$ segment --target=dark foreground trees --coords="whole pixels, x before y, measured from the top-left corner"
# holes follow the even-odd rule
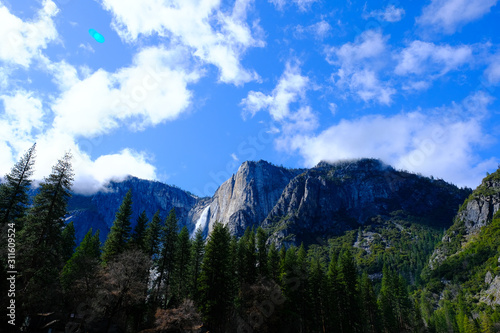
[[[59,273],[64,265],[65,253],[63,234],[63,230],[66,226],[63,218],[66,214],[67,202],[71,195],[70,191],[73,179],[73,173],[71,165],[71,156],[68,152],[53,168],[51,174],[41,182],[38,193],[35,197],[33,205],[25,216],[22,229],[18,235],[18,268],[20,273],[17,280],[19,284],[19,299],[20,307],[26,313],[33,313],[53,310],[60,303],[61,291],[59,280]]]
[[[360,263],[359,253],[349,242],[337,247],[333,240],[323,245],[278,248],[268,240],[264,229],[248,229],[240,239],[231,236],[227,227],[217,221],[206,241],[202,230],[193,231],[178,220],[174,208],[165,219],[158,211],[151,219],[143,212],[136,221],[132,221],[132,192],[128,192],[124,197],[104,246],[99,242],[99,231],[90,231],[75,248],[73,224],[64,220],[73,176],[68,153],[58,162],[52,172],[41,184],[32,206],[28,207],[22,192],[28,189],[32,155],[27,154],[18,164],[11,176],[23,184],[18,192],[5,189],[15,183],[3,185],[2,215],[22,227],[18,234],[18,323],[52,312],[60,315],[58,321],[66,324],[66,331],[112,332],[198,332],[206,329],[211,332],[308,333],[336,332],[343,333],[458,332],[497,332],[500,311],[484,306],[484,311],[479,312],[461,295],[457,296],[458,302],[452,303],[450,295],[444,294],[441,299],[428,289],[417,289],[414,283],[410,292],[405,274],[395,264],[399,252],[377,257],[382,273],[370,275]],[[5,200],[5,193],[17,193],[13,213],[5,213],[12,200]],[[31,326],[24,331],[42,331],[41,327]]]

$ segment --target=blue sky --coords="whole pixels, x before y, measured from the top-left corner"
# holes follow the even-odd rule
[[[36,179],[48,175],[53,164],[69,149],[74,154],[75,190],[82,193],[96,192],[111,179],[121,179],[129,174],[173,184],[201,196],[210,195],[246,160],[264,160],[289,167],[312,167],[320,161],[367,157],[379,158],[397,168],[434,176],[462,186],[476,187],[487,172],[495,171],[500,161],[500,35],[500,7],[495,0],[366,1],[293,0],[98,0],[60,0],[56,1],[0,0],[0,174],[5,174],[32,143],[37,142]],[[90,36],[88,29],[94,29],[104,36],[105,42],[100,44]]]

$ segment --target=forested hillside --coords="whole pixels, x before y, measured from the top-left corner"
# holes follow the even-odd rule
[[[446,231],[442,223],[432,223],[458,207],[423,206],[418,200],[411,207],[406,185],[397,179],[401,201],[378,201],[385,214],[378,214],[333,237],[319,233],[305,245],[278,242],[276,224],[247,228],[241,237],[232,234],[229,226],[219,222],[214,223],[207,238],[199,228],[191,238],[187,226],[181,224],[175,207],[164,219],[159,212],[151,214],[134,205],[132,189],[124,193],[105,241],[101,243],[99,230],[89,229],[82,241],[76,244],[74,223],[66,219],[73,176],[70,154],[63,156],[43,181],[31,203],[28,195],[34,163],[34,146],[14,167],[0,187],[0,213],[2,245],[15,238],[15,259],[2,257],[1,290],[12,288],[6,272],[15,270],[14,297],[2,292],[2,309],[15,301],[14,326],[2,322],[2,331],[53,332],[295,332],[500,332],[499,266],[500,248],[500,170],[486,177],[460,208],[452,226]],[[423,198],[441,197],[450,185],[438,183],[443,192],[414,189]],[[298,177],[314,184],[324,171],[331,172],[331,167]],[[415,175],[409,177],[421,186],[435,182]],[[432,216],[421,215],[416,207],[431,207]],[[455,198],[439,199],[441,203],[454,203]],[[340,185],[332,178],[332,189]],[[346,178],[349,187],[356,183]],[[458,196],[466,192],[454,191]]]

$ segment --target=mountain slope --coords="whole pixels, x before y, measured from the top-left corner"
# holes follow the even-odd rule
[[[283,190],[295,176],[304,170],[298,169],[290,169],[276,166],[261,160],[257,162],[249,161],[243,163],[235,174],[218,188],[213,197],[209,200],[200,201],[193,210],[197,211],[192,214],[191,224],[197,224],[208,232],[212,230],[214,223],[218,221],[229,226],[230,232],[234,235],[242,236],[247,227],[259,225],[273,208],[280,197]]]
[[[191,209],[200,199],[178,188],[163,184],[159,182],[144,180],[133,177],[130,177],[121,182],[110,182],[106,191],[101,191],[91,196],[86,196],[74,194],[68,204],[68,208],[69,214],[66,220],[74,222],[76,231],[77,241],[80,241],[91,227],[95,230],[99,229],[100,233],[101,241],[104,241],[114,220],[115,215],[127,191],[131,188],[133,205],[132,226],[135,226],[135,221],[142,211],[145,210],[150,220],[158,209],[162,218],[166,217],[171,209],[175,207],[180,226],[189,225],[188,215]]]
[[[464,202],[456,217],[453,225],[449,228],[436,248],[423,275],[434,284],[441,282],[441,292],[448,290],[456,290],[460,286],[466,296],[474,303],[482,302],[491,305],[500,305],[500,295],[498,291],[500,286],[500,167],[496,172],[486,177],[478,187]]]
[[[471,191],[458,188],[441,180],[436,180],[396,170],[378,160],[370,159],[362,159],[331,164],[323,162],[295,177],[286,187],[276,205],[264,221],[263,226],[271,230],[273,242],[295,244],[302,242],[311,243],[317,242],[317,237],[336,236],[361,225],[370,224],[372,219],[377,216],[390,216],[392,212],[400,211],[409,218],[420,220],[420,223],[437,227],[447,227],[451,225],[453,217],[459,206]]]

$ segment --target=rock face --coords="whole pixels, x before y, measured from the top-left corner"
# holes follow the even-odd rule
[[[421,219],[422,223],[438,226],[450,226],[456,209],[469,193],[467,190],[461,190],[452,185],[416,175],[397,171],[378,160],[370,159],[363,159],[355,161],[330,164],[323,162],[297,176],[287,185],[275,206],[264,221],[263,226],[272,230],[272,242],[290,244],[318,242],[318,237],[334,236],[368,223],[377,216],[387,216],[396,211],[403,211],[406,215]]]
[[[439,247],[437,247],[430,259],[429,264],[430,270],[434,269],[448,257],[459,252],[469,239],[480,232],[481,228],[491,223],[493,217],[500,209],[500,175],[496,173],[485,178],[482,183],[469,197],[463,204],[455,218],[454,223],[444,236]]]
[[[174,207],[181,226],[189,224],[190,211],[199,199],[196,197],[178,188],[163,184],[163,183],[139,179],[134,177],[130,177],[122,182],[112,182],[107,186],[107,190],[99,192],[91,196],[86,196],[74,194],[68,204],[69,215],[66,220],[74,222],[76,232],[77,242],[81,240],[88,231],[91,226],[95,232],[98,228],[100,232],[101,241],[104,242],[115,217],[115,215],[128,190],[132,190],[132,203],[133,214],[131,220],[133,226],[135,226],[135,221],[142,211],[145,210],[150,220],[158,209],[163,220]]]
[[[207,235],[213,228],[214,222],[219,221],[228,226],[232,235],[241,236],[246,228],[261,225],[272,232],[271,238],[273,242],[291,244],[315,242],[317,237],[332,236],[368,223],[377,216],[385,216],[398,211],[435,226],[449,226],[458,206],[470,192],[466,190],[461,190],[441,180],[435,180],[395,170],[378,160],[363,159],[330,164],[322,162],[312,169],[289,169],[273,165],[265,161],[244,162],[235,174],[221,185],[212,198],[199,198],[180,189],[160,183],[130,177],[122,182],[111,182],[106,190],[90,196],[74,195],[69,203],[70,215],[67,220],[74,220],[78,240],[81,240],[90,227],[101,230],[101,240],[104,241],[118,209],[127,191],[132,188],[133,212],[132,227],[141,211],[145,209],[149,219],[158,209],[163,220],[171,209],[175,207],[180,227],[186,225],[192,236],[198,227]]]
[[[288,169],[276,166],[262,160],[257,162],[244,162],[235,174],[218,188],[214,195],[210,200],[198,205],[196,209],[208,210],[205,221],[198,223],[211,231],[215,222],[218,221],[229,226],[230,232],[234,235],[241,236],[247,227],[258,225],[264,220],[273,208],[283,192],[283,190],[296,175],[304,171],[300,169]],[[191,220],[192,224],[200,221]],[[194,217],[199,216],[194,213]]]

